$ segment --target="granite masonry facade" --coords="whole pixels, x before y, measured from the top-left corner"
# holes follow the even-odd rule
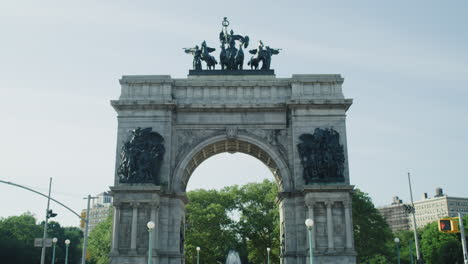
[[[132,129],[149,127],[164,137],[165,152],[160,173],[160,184],[120,184],[116,174],[114,185],[111,189],[115,209],[111,257],[111,264],[147,263],[148,233],[146,223],[151,220],[156,224],[152,246],[153,264],[184,264],[185,205],[188,201],[185,194],[187,184],[192,173],[205,159],[222,152],[241,152],[257,158],[270,168],[279,188],[279,200],[281,240],[281,262],[285,264],[309,264],[309,250],[314,250],[314,264],[336,263],[345,264],[354,264],[356,254],[354,248],[351,205],[351,193],[353,189],[349,179],[345,118],[353,100],[344,98],[342,90],[343,78],[339,75],[294,75],[290,78],[277,78],[273,75],[237,75],[191,76],[181,79],[175,79],[166,75],[124,76],[120,79],[121,93],[119,99],[110,102],[118,114],[118,129],[116,159],[116,169],[119,165],[120,152]],[[301,134],[314,132],[314,128],[331,128],[338,132],[345,153],[344,182],[304,185],[303,170],[297,148]],[[313,231],[313,249],[309,249],[306,229],[304,222],[307,218],[312,218],[316,224]]]

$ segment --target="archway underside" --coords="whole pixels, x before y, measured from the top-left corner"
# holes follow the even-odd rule
[[[281,191],[282,187],[282,179],[280,175],[280,171],[276,163],[273,159],[267,152],[255,145],[251,143],[244,141],[236,139],[230,139],[226,140],[223,140],[206,146],[200,151],[194,155],[187,165],[184,172],[183,179],[183,190],[185,190],[190,177],[194,171],[202,162],[211,157],[217,154],[223,153],[227,152],[232,154],[238,152],[246,154],[255,157],[268,167],[272,173],[278,184]]]

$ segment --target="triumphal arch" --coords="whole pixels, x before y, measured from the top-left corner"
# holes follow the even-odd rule
[[[243,70],[243,48],[247,48],[250,37],[237,35],[227,29],[228,23],[223,22],[224,28],[219,37],[222,45],[219,62],[209,53],[213,51],[204,40],[199,47],[184,50],[193,56],[193,67],[187,78],[173,78],[167,75],[124,76],[120,79],[121,93],[118,99],[110,102],[118,115],[118,127],[115,180],[111,190],[114,197],[114,221],[110,257],[113,264],[147,263],[150,247],[153,264],[184,264],[185,206],[188,201],[185,194],[187,184],[193,171],[205,160],[214,155],[225,152],[241,152],[259,159],[270,169],[276,180],[280,193],[278,199],[280,214],[281,246],[281,262],[285,264],[308,264],[311,249],[314,256],[314,264],[328,263],[355,264],[351,202],[351,194],[353,187],[350,183],[347,151],[345,118],[353,100],[344,98],[342,90],[343,78],[335,74],[300,74],[278,79],[270,67],[272,56],[280,53],[280,49],[273,49],[260,42],[256,48],[248,51],[254,55],[248,62],[250,70]],[[304,220],[313,218],[312,245],[310,250]],[[147,226],[149,220],[156,224],[150,242]],[[201,62],[206,63],[208,69],[202,69]],[[221,63],[221,69],[215,68]]]

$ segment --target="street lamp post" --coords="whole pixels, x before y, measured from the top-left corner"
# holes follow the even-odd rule
[[[312,219],[307,219],[305,222],[305,224],[307,228],[308,232],[309,244],[310,262],[310,264],[313,264],[313,248],[312,233],[314,222]]]
[[[148,249],[148,264],[152,264],[152,233],[155,226],[155,223],[151,221],[150,220],[147,224],[149,234]]]
[[[267,264],[270,264],[270,250],[271,250],[268,246],[267,248]]]
[[[415,264],[414,263],[412,248],[412,240],[409,240],[409,246],[410,262],[411,264]]]
[[[414,205],[412,192],[411,181],[410,173],[408,171],[408,179],[410,195],[411,200],[411,204],[412,210],[411,209],[413,224],[414,235],[415,241],[416,256],[417,262],[418,264],[423,262],[422,261],[421,256],[419,250],[419,244],[417,232],[417,227],[415,213],[415,209]]]
[[[65,240],[66,247],[65,262],[65,264],[68,264],[68,250],[70,242],[70,240],[68,239]]]
[[[53,244],[53,247],[52,260],[51,264],[54,264],[55,262],[55,252],[56,244],[58,240],[55,236],[52,240]]]
[[[196,247],[197,255],[197,264],[199,264],[199,257],[200,247]]]
[[[400,240],[398,237],[394,239],[395,243],[396,243],[397,257],[397,263],[400,264],[400,249],[399,242],[400,244]]]

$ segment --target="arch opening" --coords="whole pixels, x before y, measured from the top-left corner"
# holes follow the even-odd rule
[[[185,192],[191,176],[195,170],[202,162],[215,155],[223,153],[242,153],[253,157],[260,161],[270,170],[278,185],[278,190],[281,192],[288,188],[284,183],[285,176],[285,167],[283,162],[275,152],[267,146],[252,142],[249,139],[243,138],[230,139],[226,138],[221,138],[208,142],[202,143],[193,149],[180,164],[179,168],[176,172],[175,183],[175,189],[180,191]]]

